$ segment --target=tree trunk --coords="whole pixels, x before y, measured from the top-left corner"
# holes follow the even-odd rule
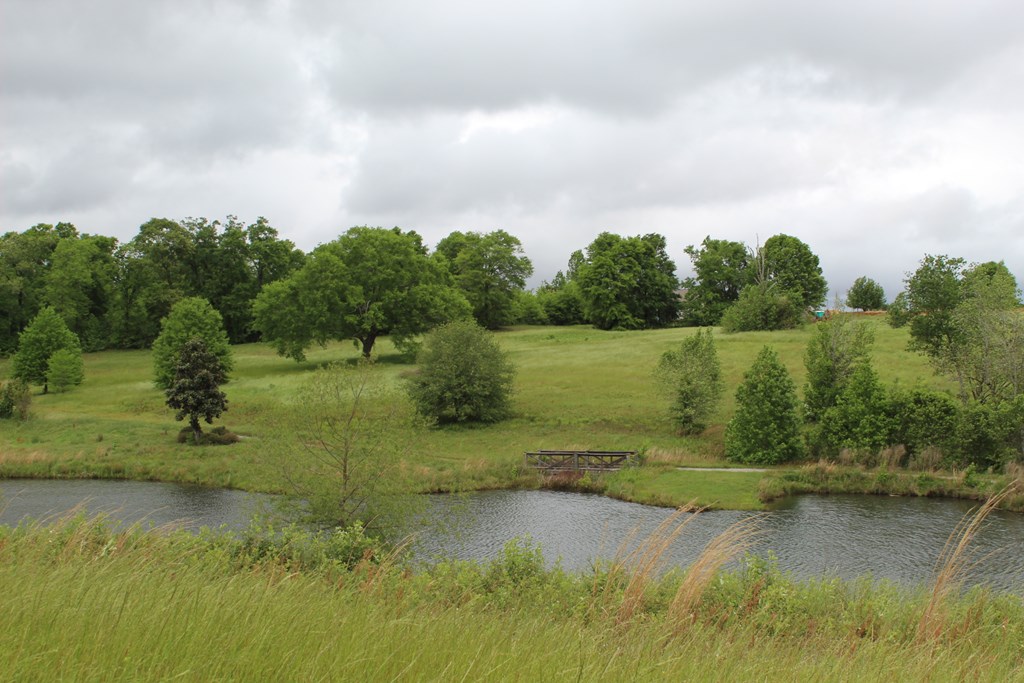
[[[376,334],[370,334],[360,339],[362,346],[362,354],[364,358],[369,359],[371,354],[371,352],[377,336]]]
[[[202,430],[198,418],[190,418],[190,427],[192,428],[194,437],[194,443],[199,446]]]

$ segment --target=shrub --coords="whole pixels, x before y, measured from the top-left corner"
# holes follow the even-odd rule
[[[868,362],[862,362],[853,372],[847,385],[839,396],[835,405],[827,410],[822,419],[820,438],[828,452],[834,453],[843,448],[866,451],[872,455],[891,443],[892,425],[889,415],[887,393]]]
[[[862,322],[853,320],[846,316],[835,316],[829,320],[817,324],[805,353],[805,364],[807,376],[804,392],[805,420],[818,421],[829,408],[833,406],[847,383],[857,364],[867,359],[873,336],[871,329]]]
[[[760,352],[736,393],[737,412],[727,426],[725,434],[725,448],[728,459],[750,464],[773,464],[800,458],[804,453],[800,432],[800,421],[795,386],[787,371],[771,348],[766,346]]]
[[[889,414],[893,430],[890,441],[905,445],[911,458],[921,466],[930,467],[935,462],[936,452],[949,452],[958,419],[958,405],[949,395],[916,388],[911,390],[893,389],[889,394]],[[930,451],[927,457],[921,457],[926,451]]]
[[[974,465],[981,470],[991,468],[1000,469],[1008,462],[1020,457],[1024,448],[1024,395],[1017,397],[1015,401],[1007,401],[997,404],[968,403],[960,408],[953,440],[953,454],[960,466]]]
[[[22,420],[27,419],[31,402],[31,394],[28,384],[21,380],[14,379],[0,385],[0,419],[7,419],[14,418]]]
[[[84,379],[84,372],[82,354],[78,349],[65,348],[56,351],[51,355],[48,361],[46,377],[48,383],[53,385],[54,391],[63,392],[82,383]]]
[[[802,323],[802,315],[798,306],[789,295],[778,291],[770,285],[747,285],[741,292],[737,301],[726,310],[721,319],[721,326],[725,332],[759,331],[767,331],[796,328]]]
[[[661,358],[655,371],[655,376],[664,391],[671,399],[670,412],[673,421],[682,434],[696,434],[704,430],[707,419],[714,410],[723,390],[720,365],[711,329],[699,331],[694,335],[684,340],[678,348],[664,353]]]
[[[503,419],[510,413],[512,388],[515,368],[491,334],[469,319],[441,325],[428,335],[418,358],[419,372],[409,379],[408,392],[418,411],[423,415],[443,423],[478,421],[493,422]]]

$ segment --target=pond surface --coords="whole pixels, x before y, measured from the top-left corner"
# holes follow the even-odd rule
[[[908,585],[930,580],[936,560],[952,530],[973,505],[967,501],[867,496],[800,496],[781,508],[760,515],[761,536],[755,554],[775,553],[780,567],[799,578],[833,575],[850,579],[868,574]],[[550,566],[557,561],[568,570],[587,571],[599,558],[613,559],[626,543],[650,533],[673,511],[590,495],[548,491],[495,491],[456,496],[430,496],[425,517],[429,526],[416,537],[417,558],[452,557],[464,559],[488,559],[497,556],[508,541],[527,535],[540,546]],[[92,480],[0,480],[0,524],[16,524],[27,516],[39,519],[56,516],[82,503],[90,513],[103,512],[130,523],[140,521],[157,526],[172,523],[193,530],[202,526],[242,528],[263,497],[240,492],[160,483]],[[984,583],[1000,589],[1024,594],[1024,514],[994,512],[974,544],[980,563],[969,573],[967,584]],[[719,511],[702,513],[685,531],[668,553],[668,566],[689,564],[715,535],[751,513]]]

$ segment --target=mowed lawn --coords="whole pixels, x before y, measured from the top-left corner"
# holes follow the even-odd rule
[[[684,328],[633,332],[604,332],[588,327],[519,327],[497,333],[497,339],[518,367],[513,418],[495,425],[437,428],[403,434],[407,472],[421,490],[467,489],[531,483],[521,464],[525,450],[579,448],[644,451],[649,468],[621,477],[611,488],[626,497],[669,505],[690,501],[736,508],[756,508],[757,473],[708,473],[675,470],[675,466],[729,466],[722,458],[723,429],[735,410],[734,392],[757,353],[766,344],[775,348],[801,391],[804,378],[803,355],[814,326],[798,330],[768,333],[715,334],[727,389],[709,428],[700,437],[678,437],[667,417],[667,400],[660,395],[651,375],[660,355],[696,330]],[[214,425],[223,424],[244,438],[231,446],[195,447],[175,442],[180,426],[153,383],[149,351],[108,351],[85,355],[86,383],[68,393],[43,395],[34,387],[31,420],[0,422],[0,476],[83,476],[167,480],[267,491],[282,490],[281,466],[302,447],[300,390],[318,364],[354,361],[359,355],[352,343],[334,343],[325,348],[314,347],[303,364],[279,357],[264,344],[234,346],[235,370],[226,386],[230,410]],[[948,382],[935,376],[924,358],[906,350],[907,331],[891,329],[877,317],[866,320],[875,330],[874,363],[882,381],[949,389]],[[398,355],[386,338],[377,346],[377,368],[390,388],[387,400],[402,400],[404,379],[416,366]],[[0,361],[0,377],[9,374],[9,361]]]

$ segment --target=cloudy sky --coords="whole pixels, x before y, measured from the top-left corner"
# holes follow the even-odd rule
[[[38,222],[72,221],[83,231],[130,239],[149,217],[268,217],[281,234],[307,250],[355,225],[400,226],[420,232],[431,245],[453,230],[506,230],[520,238],[537,271],[532,284],[550,277],[601,231],[665,234],[681,277],[691,273],[683,248],[710,236],[752,243],[781,232],[800,237],[818,254],[833,291],[844,292],[859,274],[879,280],[891,298],[925,252],[958,255],[972,261],[1001,260],[1024,282],[1024,5],[1017,0],[950,0],[830,2],[819,0],[670,0],[364,1],[334,0],[3,0],[0,14],[0,232],[23,230]]]

